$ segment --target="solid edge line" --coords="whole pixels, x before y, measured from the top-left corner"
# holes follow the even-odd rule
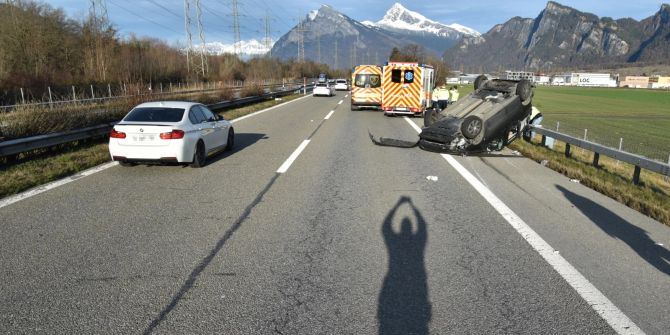
[[[290,103],[299,101],[309,97],[311,97],[311,95],[306,95],[306,96],[298,98],[270,107],[266,109],[249,114],[232,120],[229,122],[234,123],[252,117],[272,110],[283,106]]]
[[[327,120],[330,118],[335,111],[333,110],[332,109],[329,113],[324,119]]]
[[[447,154],[440,154],[466,181],[468,181],[475,189],[531,246],[534,250],[538,252],[559,274],[613,329],[618,334],[645,334],[640,328],[620,310],[601,292],[542,238],[490,190],[485,186],[453,157]],[[422,129],[408,118],[404,117],[407,122],[419,133]]]
[[[289,157],[280,167],[276,172],[282,174],[288,171],[288,170],[292,164],[298,157],[301,153],[307,146],[310,142],[310,140],[304,140],[300,145]]]
[[[80,172],[68,177],[42,185],[21,193],[0,200],[0,208],[5,207],[17,202],[31,197],[77,180],[112,167],[119,164],[116,162],[109,162],[102,165],[97,166]]]
[[[80,172],[71,176],[45,184],[15,195],[0,199],[0,208],[5,207],[17,202],[47,191],[69,183],[76,180],[107,169],[118,164],[118,162],[110,162]],[[261,114],[279,107],[310,97],[312,95],[306,95],[306,96],[295,99],[244,116],[230,121],[232,123]]]

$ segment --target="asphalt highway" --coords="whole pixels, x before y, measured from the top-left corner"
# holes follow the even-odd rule
[[[235,122],[236,149],[210,158],[201,170],[177,166],[115,166],[0,208],[0,333],[19,334],[109,333],[152,334],[543,334],[667,334],[670,329],[670,229],[587,188],[508,150],[492,154],[464,157],[373,145],[367,134],[416,140],[421,118],[386,117],[375,111],[350,111],[348,92],[338,92],[336,97],[306,97]],[[538,248],[535,234],[552,249]]]

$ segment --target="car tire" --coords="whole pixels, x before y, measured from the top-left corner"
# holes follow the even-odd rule
[[[225,151],[231,151],[234,146],[235,136],[234,128],[230,126],[227,137],[227,141],[225,149]]]
[[[125,167],[131,167],[136,166],[136,163],[129,162],[125,161],[118,161],[120,166]]]
[[[485,83],[489,80],[487,76],[485,75],[481,75],[477,77],[474,82],[474,89],[477,90],[485,85]]]
[[[353,105],[351,105],[351,111],[357,111],[361,109],[357,106]]]
[[[532,85],[530,81],[526,80],[522,80],[517,83],[516,89],[516,93],[519,97],[521,101],[523,106],[527,106],[531,104],[533,95]]]
[[[207,155],[205,149],[204,143],[202,141],[198,141],[196,145],[194,156],[193,160],[191,164],[191,167],[196,168],[200,168],[204,166],[206,162]]]
[[[483,130],[483,123],[482,119],[473,115],[469,115],[471,116],[466,117],[461,126],[461,132],[465,138],[469,139],[473,139],[477,137]]]

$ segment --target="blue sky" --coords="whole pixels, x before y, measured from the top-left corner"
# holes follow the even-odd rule
[[[332,0],[328,2],[308,0],[279,1],[275,0],[238,0],[241,26],[241,39],[265,38],[264,18],[269,16],[272,38],[277,39],[294,27],[299,19],[312,10],[318,9],[324,3],[352,18],[360,21],[367,20],[376,21],[381,19],[385,13],[396,1],[365,0]],[[544,8],[547,2],[540,0],[492,0],[470,1],[436,0],[431,1],[421,0],[397,1],[409,9],[420,13],[430,19],[446,24],[459,23],[484,33],[496,24],[502,23],[515,16],[535,18]],[[106,0],[109,17],[122,37],[132,34],[159,38],[172,44],[185,42],[184,7],[184,0]],[[653,0],[616,1],[608,0],[563,0],[558,2],[585,12],[616,18],[630,17],[640,20],[650,16],[657,12],[663,1]],[[206,42],[216,41],[230,43],[233,39],[232,0],[200,0],[203,7],[203,22]],[[90,0],[50,0],[45,2],[55,8],[62,8],[70,18],[79,20],[89,11]]]

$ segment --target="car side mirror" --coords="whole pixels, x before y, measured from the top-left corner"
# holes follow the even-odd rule
[[[224,118],[222,115],[216,114],[216,119],[217,121],[221,121],[225,119]]]

